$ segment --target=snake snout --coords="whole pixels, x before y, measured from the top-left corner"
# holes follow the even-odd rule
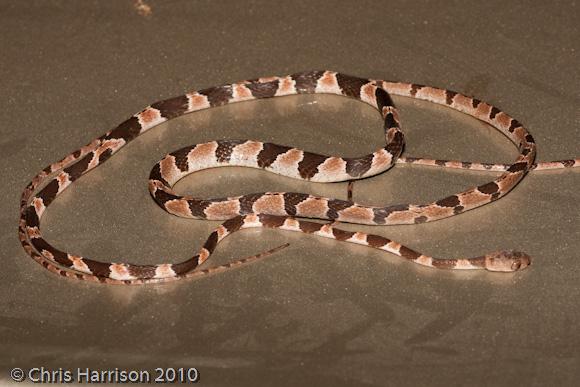
[[[485,255],[486,261],[485,268],[490,271],[501,272],[514,272],[528,267],[531,263],[531,257],[523,252],[508,250],[502,250]]]

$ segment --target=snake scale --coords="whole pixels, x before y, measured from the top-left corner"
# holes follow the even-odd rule
[[[302,72],[286,76],[258,78],[192,92],[152,104],[111,130],[59,161],[48,166],[35,176],[22,193],[19,228],[19,238],[26,252],[45,268],[64,277],[114,284],[137,284],[172,281],[222,271],[257,260],[282,248],[286,245],[243,259],[204,270],[197,268],[210,257],[219,242],[229,235],[241,229],[261,227],[300,232],[367,246],[386,251],[423,266],[442,269],[486,269],[490,271],[511,272],[527,267],[532,260],[526,253],[508,250],[502,250],[471,258],[434,258],[381,236],[342,230],[335,227],[337,222],[377,225],[414,224],[428,222],[454,216],[497,200],[507,194],[532,169],[572,168],[580,166],[580,159],[534,164],[536,145],[532,136],[517,120],[490,104],[452,91],[422,85],[360,78],[326,70]],[[237,102],[291,95],[314,93],[334,94],[354,98],[377,109],[384,121],[385,145],[372,153],[355,158],[321,155],[286,146],[250,140],[220,140],[186,147],[169,154],[153,167],[148,184],[151,195],[158,205],[171,214],[188,218],[226,221],[211,233],[198,254],[182,262],[151,265],[102,262],[59,250],[44,239],[40,231],[40,220],[45,210],[61,192],[86,173],[99,166],[137,136],[170,119],[196,111]],[[266,192],[234,197],[206,199],[178,195],[171,186],[187,175],[203,169],[227,166],[239,166],[257,168],[293,178],[317,182],[351,181],[376,175],[392,167],[396,162],[466,169],[503,171],[501,175],[492,181],[430,203],[397,205],[378,207],[342,200],[291,192]],[[493,164],[411,158],[402,157],[404,138],[396,108],[391,99],[391,95],[410,97],[446,106],[474,117],[494,127],[514,143],[520,153],[512,164]],[[333,222],[324,224],[296,218],[323,218]]]

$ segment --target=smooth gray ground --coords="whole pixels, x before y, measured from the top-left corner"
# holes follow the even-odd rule
[[[579,34],[580,5],[575,2],[487,2],[253,1],[145,1],[153,8],[151,17],[139,16],[131,1],[0,1],[1,84],[2,118],[0,129],[2,224],[0,342],[0,380],[7,380],[11,367],[150,369],[163,366],[199,368],[203,385],[369,385],[574,385],[580,374],[579,286],[580,268],[579,171],[532,173],[504,200],[451,219],[417,226],[379,227],[344,226],[381,234],[438,257],[471,256],[502,248],[522,249],[534,257],[533,267],[515,275],[440,272],[405,263],[385,253],[305,235],[259,230],[242,232],[222,242],[211,262],[224,262],[290,241],[291,247],[262,262],[218,276],[161,286],[129,287],[104,286],[62,279],[43,269],[26,255],[17,239],[18,201],[22,189],[38,170],[98,136],[149,103],[194,89],[260,76],[326,68],[360,76],[409,81],[453,89],[496,104],[525,124],[538,141],[540,161],[580,155]],[[197,142],[223,138],[252,138],[347,156],[361,155],[382,145],[381,120],[374,110],[355,101],[329,96],[300,96],[218,108],[173,120],[133,142],[103,166],[82,179],[52,204],[42,223],[47,238],[58,247],[98,259],[146,263],[176,261],[192,255],[217,223],[185,220],[164,214],[149,197],[145,183],[151,167],[166,152]],[[517,150],[490,127],[448,109],[397,98],[407,139],[406,155],[510,162]],[[398,166],[384,175],[355,184],[356,201],[378,204],[430,201],[492,179],[490,174]],[[345,198],[346,185],[308,184],[254,170],[226,169],[191,176],[177,186],[181,192],[220,196],[268,190],[293,190]]]

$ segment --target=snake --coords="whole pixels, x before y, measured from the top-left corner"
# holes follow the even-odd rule
[[[288,246],[284,245],[222,265],[203,269],[198,267],[205,262],[224,238],[240,230],[251,228],[268,228],[305,233],[382,250],[419,265],[439,269],[466,270],[486,270],[494,272],[515,272],[531,265],[531,256],[519,251],[500,250],[474,257],[436,258],[379,235],[344,230],[336,227],[340,222],[370,225],[420,224],[455,216],[498,200],[512,190],[529,171],[580,167],[580,159],[535,163],[536,144],[532,136],[521,123],[491,104],[450,90],[417,84],[362,78],[328,70],[301,72],[285,76],[264,77],[198,90],[151,104],[101,136],[40,171],[23,190],[20,203],[19,239],[27,254],[49,271],[64,277],[109,284],[143,284],[175,281],[223,271],[258,260]],[[219,140],[188,146],[168,154],[151,169],[148,185],[150,194],[158,206],[169,213],[180,217],[224,222],[211,233],[197,254],[179,263],[139,264],[119,262],[102,262],[58,249],[44,239],[40,230],[40,220],[46,209],[62,192],[83,175],[101,165],[135,138],[162,123],[185,114],[232,103],[301,94],[333,94],[358,100],[376,109],[383,118],[385,145],[370,154],[352,158],[318,154],[292,147],[254,140]],[[501,175],[491,181],[429,203],[371,206],[344,200],[294,192],[264,192],[232,197],[201,198],[175,193],[173,186],[187,175],[210,168],[233,166],[256,168],[292,178],[314,182],[350,182],[382,173],[396,164],[413,164],[472,170],[501,171]],[[397,109],[392,100],[392,95],[427,101],[462,112],[494,127],[514,144],[520,153],[511,164],[500,164],[403,157],[404,137]],[[328,223],[315,222],[303,218],[323,219]]]

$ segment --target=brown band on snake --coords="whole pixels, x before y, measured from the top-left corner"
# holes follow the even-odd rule
[[[221,240],[235,231],[255,227],[265,227],[306,233],[383,250],[424,266],[448,269],[486,269],[492,271],[515,271],[530,265],[530,258],[523,253],[504,250],[473,258],[447,259],[432,258],[384,237],[334,228],[332,224],[322,224],[296,219],[291,216],[309,217],[373,225],[409,224],[424,223],[452,216],[497,200],[509,192],[530,169],[556,169],[580,166],[580,159],[534,164],[536,147],[533,138],[521,124],[502,111],[484,102],[455,92],[421,85],[364,79],[329,71],[310,71],[283,77],[268,77],[205,89],[154,103],[88,144],[45,168],[33,178],[22,194],[19,230],[19,237],[26,252],[48,270],[65,277],[106,283],[135,284],[162,282],[220,272],[232,267],[254,262],[286,246],[280,246],[269,251],[212,268],[200,270],[198,266],[210,257]],[[236,102],[304,93],[329,93],[355,98],[376,108],[384,119],[386,146],[370,154],[355,159],[320,155],[281,145],[248,140],[221,140],[187,147],[172,153],[155,165],[150,174],[149,189],[157,204],[170,213],[183,217],[226,221],[211,234],[198,254],[187,260],[174,264],[140,265],[100,262],[61,251],[43,239],[40,232],[40,220],[47,206],[65,189],[84,174],[100,165],[137,136],[165,121],[195,111]],[[496,170],[504,173],[493,181],[427,204],[404,204],[379,207],[299,193],[258,193],[231,198],[203,199],[180,196],[171,189],[174,184],[188,174],[207,168],[227,166],[242,166],[262,169],[286,176],[320,182],[347,181],[372,176],[387,170],[396,162],[475,170]],[[495,164],[399,157],[404,145],[397,111],[389,95],[407,96],[448,106],[492,125],[512,141],[521,151],[513,164]]]

